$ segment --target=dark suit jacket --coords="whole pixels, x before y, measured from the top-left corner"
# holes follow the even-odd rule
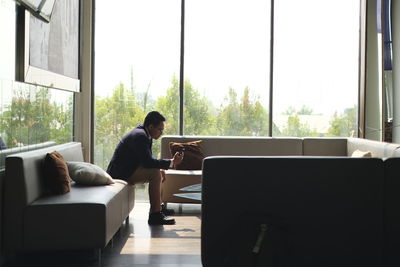
[[[122,137],[114,152],[113,156],[108,166],[107,171],[112,177],[125,180],[134,173],[135,170],[140,166],[147,168],[168,169],[170,164],[171,160],[167,159],[155,159],[152,155],[152,140],[142,124],[138,126]]]

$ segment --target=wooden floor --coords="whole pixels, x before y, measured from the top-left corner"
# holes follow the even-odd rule
[[[129,267],[133,266],[162,267],[183,266],[188,267],[201,266],[200,251],[200,219],[201,209],[200,205],[182,205],[182,213],[173,216],[177,222],[176,225],[164,226],[154,226],[150,227],[147,223],[149,203],[136,203],[131,215],[129,224],[124,224],[114,238],[106,248],[102,250],[101,259],[97,260],[98,257],[91,252],[84,251],[67,251],[54,253],[41,253],[27,254],[19,256],[10,263],[4,265],[11,267],[17,266],[88,267]],[[179,205],[170,203],[169,207],[179,211]]]

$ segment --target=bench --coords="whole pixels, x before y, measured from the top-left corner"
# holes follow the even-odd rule
[[[46,195],[43,183],[42,163],[47,153],[57,150],[62,155],[66,161],[83,161],[82,146],[78,141],[41,149],[10,155],[6,157],[6,169],[4,187],[4,216],[3,220],[4,248],[6,255],[20,252],[44,250],[82,250],[93,249],[100,252],[105,247],[119,229],[125,220],[129,218],[129,214],[134,205],[134,187],[121,180],[115,180],[114,184],[103,186],[83,186],[71,182],[71,192],[61,195]]]

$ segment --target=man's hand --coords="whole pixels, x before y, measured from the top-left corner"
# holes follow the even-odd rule
[[[183,159],[184,155],[184,153],[182,152],[176,152],[172,160],[174,167],[175,167],[181,163]]]

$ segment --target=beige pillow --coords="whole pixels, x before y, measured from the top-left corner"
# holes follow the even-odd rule
[[[69,172],[71,179],[75,181],[77,184],[88,185],[108,185],[114,183],[114,181],[110,175],[98,166],[90,163],[84,162],[75,162],[69,161],[71,162],[67,162]]]
[[[369,151],[363,151],[356,149],[358,150],[356,150],[352,153],[351,157],[358,158],[362,158],[360,157],[366,158],[370,158],[372,157],[372,153]]]

